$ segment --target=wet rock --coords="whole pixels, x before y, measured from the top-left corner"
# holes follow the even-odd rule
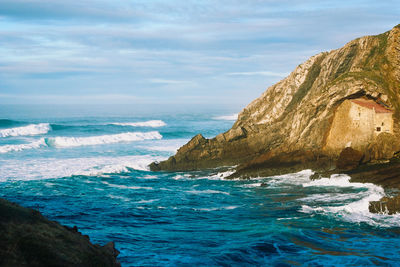
[[[396,195],[398,196],[390,197],[384,197],[378,201],[374,201],[370,202],[369,206],[369,210],[371,213],[375,213],[386,214],[391,215],[400,212],[400,195]]]
[[[350,147],[346,147],[348,148],[343,149],[339,156],[338,161],[337,159],[336,165],[339,170],[346,170],[353,169],[359,166],[362,161],[363,157],[363,153]]]

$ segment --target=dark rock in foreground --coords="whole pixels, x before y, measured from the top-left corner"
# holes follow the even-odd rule
[[[48,220],[37,211],[20,206],[0,198],[0,266],[120,266],[116,258],[119,253],[111,242],[104,246],[94,245],[89,241],[89,237],[81,234],[76,227],[71,228],[63,226],[56,222]]]

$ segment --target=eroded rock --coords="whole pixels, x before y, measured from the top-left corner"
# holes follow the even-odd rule
[[[166,161],[149,165],[152,170],[184,171],[218,167],[224,165],[239,165],[238,173],[248,177],[261,174],[278,174],[295,170],[301,167],[323,168],[332,169],[332,162],[336,161],[347,143],[357,144],[354,148],[365,154],[364,162],[389,158],[397,149],[394,140],[400,140],[400,90],[400,27],[395,27],[391,31],[375,36],[362,37],[352,41],[341,48],[316,55],[297,67],[289,76],[272,86],[240,112],[237,120],[230,130],[210,140],[198,135],[179,150],[176,155]],[[327,141],[337,110],[342,103],[361,98],[377,103],[369,106],[374,110],[380,105],[391,112],[395,123],[390,131],[394,138],[380,133],[375,141],[376,132],[361,141],[357,142],[357,131],[345,136],[349,139],[343,144],[327,148]],[[346,125],[333,135],[340,141],[342,131],[347,131],[351,125]],[[347,169],[355,166],[358,161],[354,158],[351,166],[344,162],[342,167]],[[381,126],[371,125],[376,131],[385,129],[377,129]],[[353,115],[352,124],[357,119]],[[360,121],[360,130],[363,121]]]
[[[336,167],[340,170],[348,170],[353,169],[357,167],[361,164],[363,157],[364,156],[362,152],[356,150],[350,147],[346,147],[348,148],[343,149],[339,156],[339,157],[336,163]]]

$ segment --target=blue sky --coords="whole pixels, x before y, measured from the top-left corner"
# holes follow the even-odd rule
[[[400,23],[400,6],[398,0],[372,1],[350,0],[344,1],[290,0],[184,0],[81,0],[77,1],[43,0],[0,0],[0,103],[37,104],[57,103],[74,104],[161,104],[215,104],[244,106],[259,95],[269,86],[283,78],[298,65],[314,54],[338,48],[356,37],[385,32]]]

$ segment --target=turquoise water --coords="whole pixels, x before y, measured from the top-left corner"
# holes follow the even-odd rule
[[[223,178],[232,171],[229,166],[218,169],[199,172],[161,173],[149,172],[147,165],[153,161],[166,159],[193,136],[201,131],[206,137],[212,137],[230,128],[234,122],[231,118],[240,109],[197,107],[176,109],[161,107],[157,110],[140,107],[44,107],[2,106],[0,112],[0,196],[28,207],[38,209],[49,218],[70,226],[77,225],[83,234],[88,234],[93,242],[103,244],[113,240],[121,253],[119,259],[123,266],[207,265],[216,266],[276,265],[283,266],[300,265],[315,266],[338,265],[397,265],[400,258],[400,216],[375,215],[368,213],[368,201],[378,199],[385,194],[381,188],[370,184],[350,184],[346,175],[336,175],[329,179],[310,181],[311,170],[307,170],[294,174],[245,180],[227,180]]]

